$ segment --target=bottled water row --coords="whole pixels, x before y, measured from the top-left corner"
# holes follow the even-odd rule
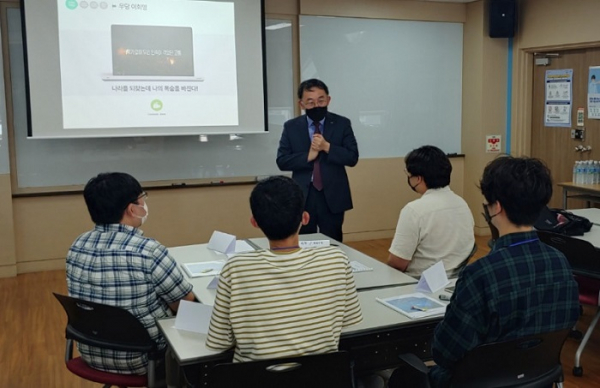
[[[584,160],[586,161],[576,161],[573,168],[573,183],[578,184],[600,184],[600,161]]]

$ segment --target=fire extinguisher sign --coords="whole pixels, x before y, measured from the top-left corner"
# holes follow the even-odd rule
[[[486,136],[486,152],[489,153],[500,153],[501,151],[501,136],[499,135],[490,135]]]

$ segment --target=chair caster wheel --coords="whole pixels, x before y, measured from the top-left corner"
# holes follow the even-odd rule
[[[573,367],[573,375],[579,377],[583,376],[583,368],[581,367]]]
[[[570,337],[574,339],[579,341],[583,338],[583,334],[581,331],[577,330],[571,330],[569,334],[569,338]]]

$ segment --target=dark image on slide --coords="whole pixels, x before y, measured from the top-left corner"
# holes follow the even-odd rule
[[[112,74],[103,76],[103,80],[108,81],[194,81],[199,82],[205,80],[195,75],[194,66],[193,33],[192,27],[153,26],[124,25],[111,25],[112,53]]]

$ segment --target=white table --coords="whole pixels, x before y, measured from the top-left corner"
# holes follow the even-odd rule
[[[592,225],[591,229],[582,236],[571,236],[574,238],[584,240],[589,242],[597,248],[600,248],[600,209],[592,208],[585,209],[569,209],[569,211],[576,215],[582,216],[588,218],[593,225]]]
[[[227,255],[208,249],[208,244],[191,245],[168,248],[170,254],[180,266],[185,263],[190,263],[206,261],[220,261],[225,262],[227,259]],[[186,271],[181,266],[181,271],[189,282],[193,285],[193,292],[196,298],[201,302],[205,304],[213,305],[216,297],[216,289],[207,289],[208,284],[214,279],[214,276],[197,277],[193,278],[189,277]]]
[[[373,271],[354,273],[357,290],[370,289],[394,286],[413,284],[417,283],[416,279],[390,267],[350,247],[332,240],[336,244],[343,250],[351,261],[355,260],[369,267],[373,268]],[[227,261],[227,255],[216,252],[208,248],[208,244],[191,245],[168,248],[171,255],[180,266],[185,263],[190,263],[206,261]],[[192,278],[188,276],[187,272],[182,268],[185,277],[193,286],[193,292],[196,298],[204,304],[213,305],[216,295],[216,289],[207,289],[208,284],[215,278],[213,276]],[[265,237],[246,240],[255,247],[268,249],[268,241]],[[311,235],[302,235],[300,239],[305,240],[327,239],[327,237],[321,234],[313,234]]]
[[[404,286],[362,291],[358,293],[363,316],[363,322],[343,329],[340,344],[340,350],[346,350],[350,352],[356,366],[359,370],[376,369],[383,369],[398,364],[397,354],[408,352],[416,353],[424,359],[430,359],[430,343],[435,327],[442,317],[435,317],[419,319],[412,319],[381,304],[376,298],[385,298],[414,292],[415,285]],[[183,366],[229,361],[232,352],[223,353],[209,349],[205,346],[206,334],[182,331],[174,328],[175,318],[168,318],[157,321],[159,327],[174,353],[178,362]],[[443,290],[432,295],[435,299],[441,293],[448,293]]]
[[[377,260],[360,252],[355,249],[328,237],[320,233],[300,235],[300,241],[323,240],[330,240],[331,245],[337,245],[347,256],[350,261],[357,261],[373,269],[373,271],[359,272],[354,274],[356,284],[358,291],[362,290],[413,284],[418,283],[416,279]],[[248,240],[251,244],[264,249],[268,249],[269,245],[268,240],[264,237],[260,238],[252,238]]]

